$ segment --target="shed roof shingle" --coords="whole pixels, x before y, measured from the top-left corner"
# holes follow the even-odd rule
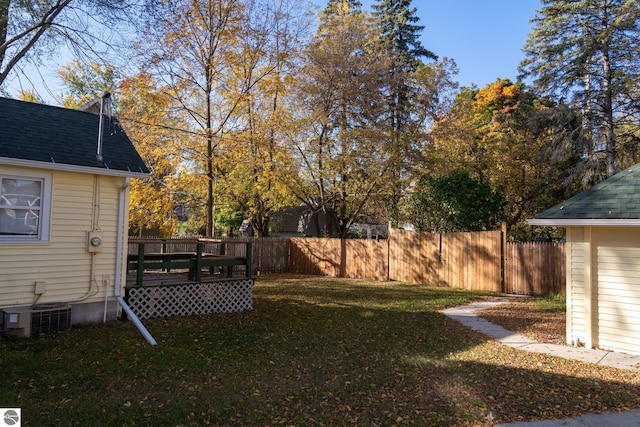
[[[554,222],[558,225],[569,220],[640,220],[640,163],[628,168],[573,197],[551,208],[536,215],[529,223],[545,225],[541,222]]]
[[[82,168],[90,168],[96,173],[108,174],[113,171],[132,176],[150,173],[133,145],[120,126],[115,117],[105,117],[103,128],[103,161],[99,162],[96,157],[98,136],[99,116],[91,113],[40,104],[26,102],[0,97],[0,165],[3,158],[46,163],[49,168],[56,168],[52,165],[66,165]]]

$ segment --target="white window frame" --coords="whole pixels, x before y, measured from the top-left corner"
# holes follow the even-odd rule
[[[38,231],[37,235],[0,235],[0,244],[45,244],[49,243],[50,237],[50,223],[52,191],[52,173],[36,171],[29,171],[17,169],[0,168],[0,178],[33,180],[42,182],[41,190],[40,211],[40,215],[38,223]]]

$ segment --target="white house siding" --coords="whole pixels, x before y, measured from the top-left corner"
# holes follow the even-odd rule
[[[585,343],[587,339],[586,328],[585,300],[586,296],[585,273],[585,259],[589,246],[585,239],[585,231],[583,227],[567,227],[567,287],[567,342],[577,344],[578,342]]]
[[[36,281],[46,281],[46,292],[38,299],[37,303],[56,302],[69,302],[75,304],[104,302],[106,283],[110,284],[109,295],[113,295],[113,282],[115,278],[115,262],[119,191],[125,178],[53,171],[52,202],[49,244],[18,244],[0,243],[0,308],[32,304],[37,300],[34,291]],[[101,251],[96,254],[92,269],[92,254],[87,251],[87,232],[98,227],[104,236]],[[96,188],[100,198],[93,199]]]
[[[603,349],[640,354],[640,228],[620,228],[608,227],[595,229],[592,238],[594,249],[594,269],[597,273],[594,291],[597,303],[595,327],[595,334],[597,338],[594,344]]]

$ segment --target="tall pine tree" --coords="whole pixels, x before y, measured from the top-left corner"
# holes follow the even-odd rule
[[[411,7],[411,0],[379,0],[377,4],[373,4],[374,16],[381,31],[381,41],[389,51],[397,56],[396,71],[414,72],[422,58],[435,60],[438,56],[425,48],[419,39],[424,26],[418,25],[419,19],[416,15],[417,9]]]
[[[411,8],[411,0],[379,0],[373,7],[376,24],[380,32],[380,43],[393,59],[389,74],[390,78],[387,96],[387,110],[384,118],[388,129],[388,150],[395,166],[391,173],[392,194],[391,213],[392,221],[396,222],[398,218],[398,206],[403,190],[401,175],[414,163],[416,143],[420,138],[419,133],[420,128],[413,108],[416,94],[412,84],[413,74],[423,60],[436,60],[437,56],[423,46],[419,38],[424,26],[418,25],[419,19],[416,15],[416,8]]]
[[[322,11],[320,17],[320,25],[321,27],[329,20],[337,15],[361,10],[362,4],[359,0],[328,0],[326,7]]]
[[[583,114],[582,130],[586,143],[583,156],[590,163],[591,175],[605,169],[607,177],[614,174],[626,164],[620,157],[620,138],[627,138],[619,130],[626,126],[631,118],[634,123],[640,116],[640,101],[638,94],[640,75],[640,4],[632,0],[542,0],[543,7],[533,19],[534,27],[523,50],[526,56],[520,67],[523,77],[533,77],[534,87],[543,94],[552,96],[563,101],[569,100]]]

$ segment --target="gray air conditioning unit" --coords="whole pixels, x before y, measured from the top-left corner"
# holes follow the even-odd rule
[[[71,326],[71,306],[63,303],[47,303],[24,307],[5,308],[1,312],[3,319],[3,328],[7,334],[29,337],[69,330]]]

